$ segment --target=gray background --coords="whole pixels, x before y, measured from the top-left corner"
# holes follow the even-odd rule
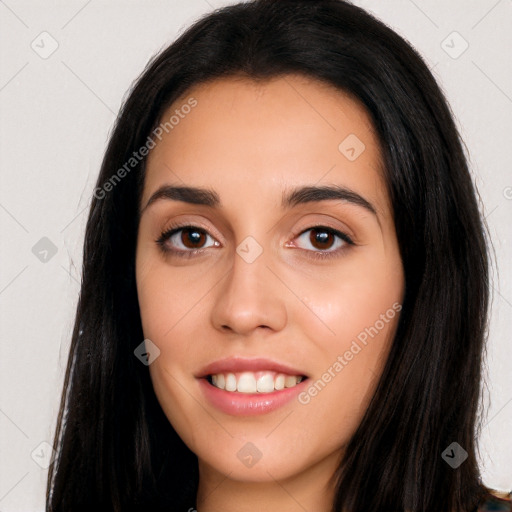
[[[82,0],[42,2],[14,0],[0,0],[0,177],[0,262],[1,360],[0,377],[0,511],[44,510],[45,468],[51,460],[51,442],[57,414],[79,286],[83,237],[87,211],[109,132],[130,83],[141,73],[149,58],[168,44],[203,12],[234,2],[215,0],[151,1],[116,1]],[[512,314],[511,238],[512,188],[512,58],[512,0],[356,0],[355,4],[365,7],[401,34],[424,56],[447,96],[468,149],[472,170],[493,239],[498,268],[493,270],[493,309],[489,335],[487,412],[481,437],[481,462],[485,483],[499,490],[512,490],[511,460],[512,388],[510,321]]]

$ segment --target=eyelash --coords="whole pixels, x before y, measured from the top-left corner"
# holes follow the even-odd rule
[[[192,258],[198,253],[202,252],[206,249],[180,250],[170,249],[165,245],[167,240],[180,231],[188,229],[200,232],[210,236],[206,230],[190,224],[177,224],[171,226],[160,234],[159,238],[155,241],[165,255],[171,254],[181,258]],[[330,227],[319,224],[310,227],[294,235],[294,238],[300,236],[309,231],[315,229],[333,234],[346,243],[336,250],[322,251],[314,251],[302,249],[309,253],[313,253],[307,256],[320,260],[339,256],[348,248],[346,244],[351,245],[356,245],[347,234]]]

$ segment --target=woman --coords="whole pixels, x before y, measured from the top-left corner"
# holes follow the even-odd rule
[[[59,454],[48,478],[48,510],[291,510],[455,512],[483,510],[499,502],[481,482],[476,456],[477,424],[483,349],[488,310],[488,256],[483,226],[461,142],[443,95],[422,59],[402,38],[361,9],[340,0],[258,1],[221,8],[198,21],[149,64],[126,100],[109,143],[95,191],[86,230],[82,283],[55,442]],[[511,501],[498,500],[506,511]]]

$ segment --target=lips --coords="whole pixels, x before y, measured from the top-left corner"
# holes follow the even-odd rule
[[[229,415],[251,415],[269,413],[289,403],[307,384],[303,382],[309,378],[302,370],[279,362],[261,358],[249,359],[237,357],[232,357],[213,362],[200,370],[195,376],[199,381],[201,391],[205,399],[214,407]]]

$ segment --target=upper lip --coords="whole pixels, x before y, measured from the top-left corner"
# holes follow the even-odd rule
[[[278,373],[282,373],[294,376],[301,376],[308,377],[305,373],[298,369],[286,364],[264,358],[254,358],[228,357],[208,364],[199,371],[196,376],[198,378],[204,378],[210,375],[222,373],[233,373],[247,371],[273,371]]]

